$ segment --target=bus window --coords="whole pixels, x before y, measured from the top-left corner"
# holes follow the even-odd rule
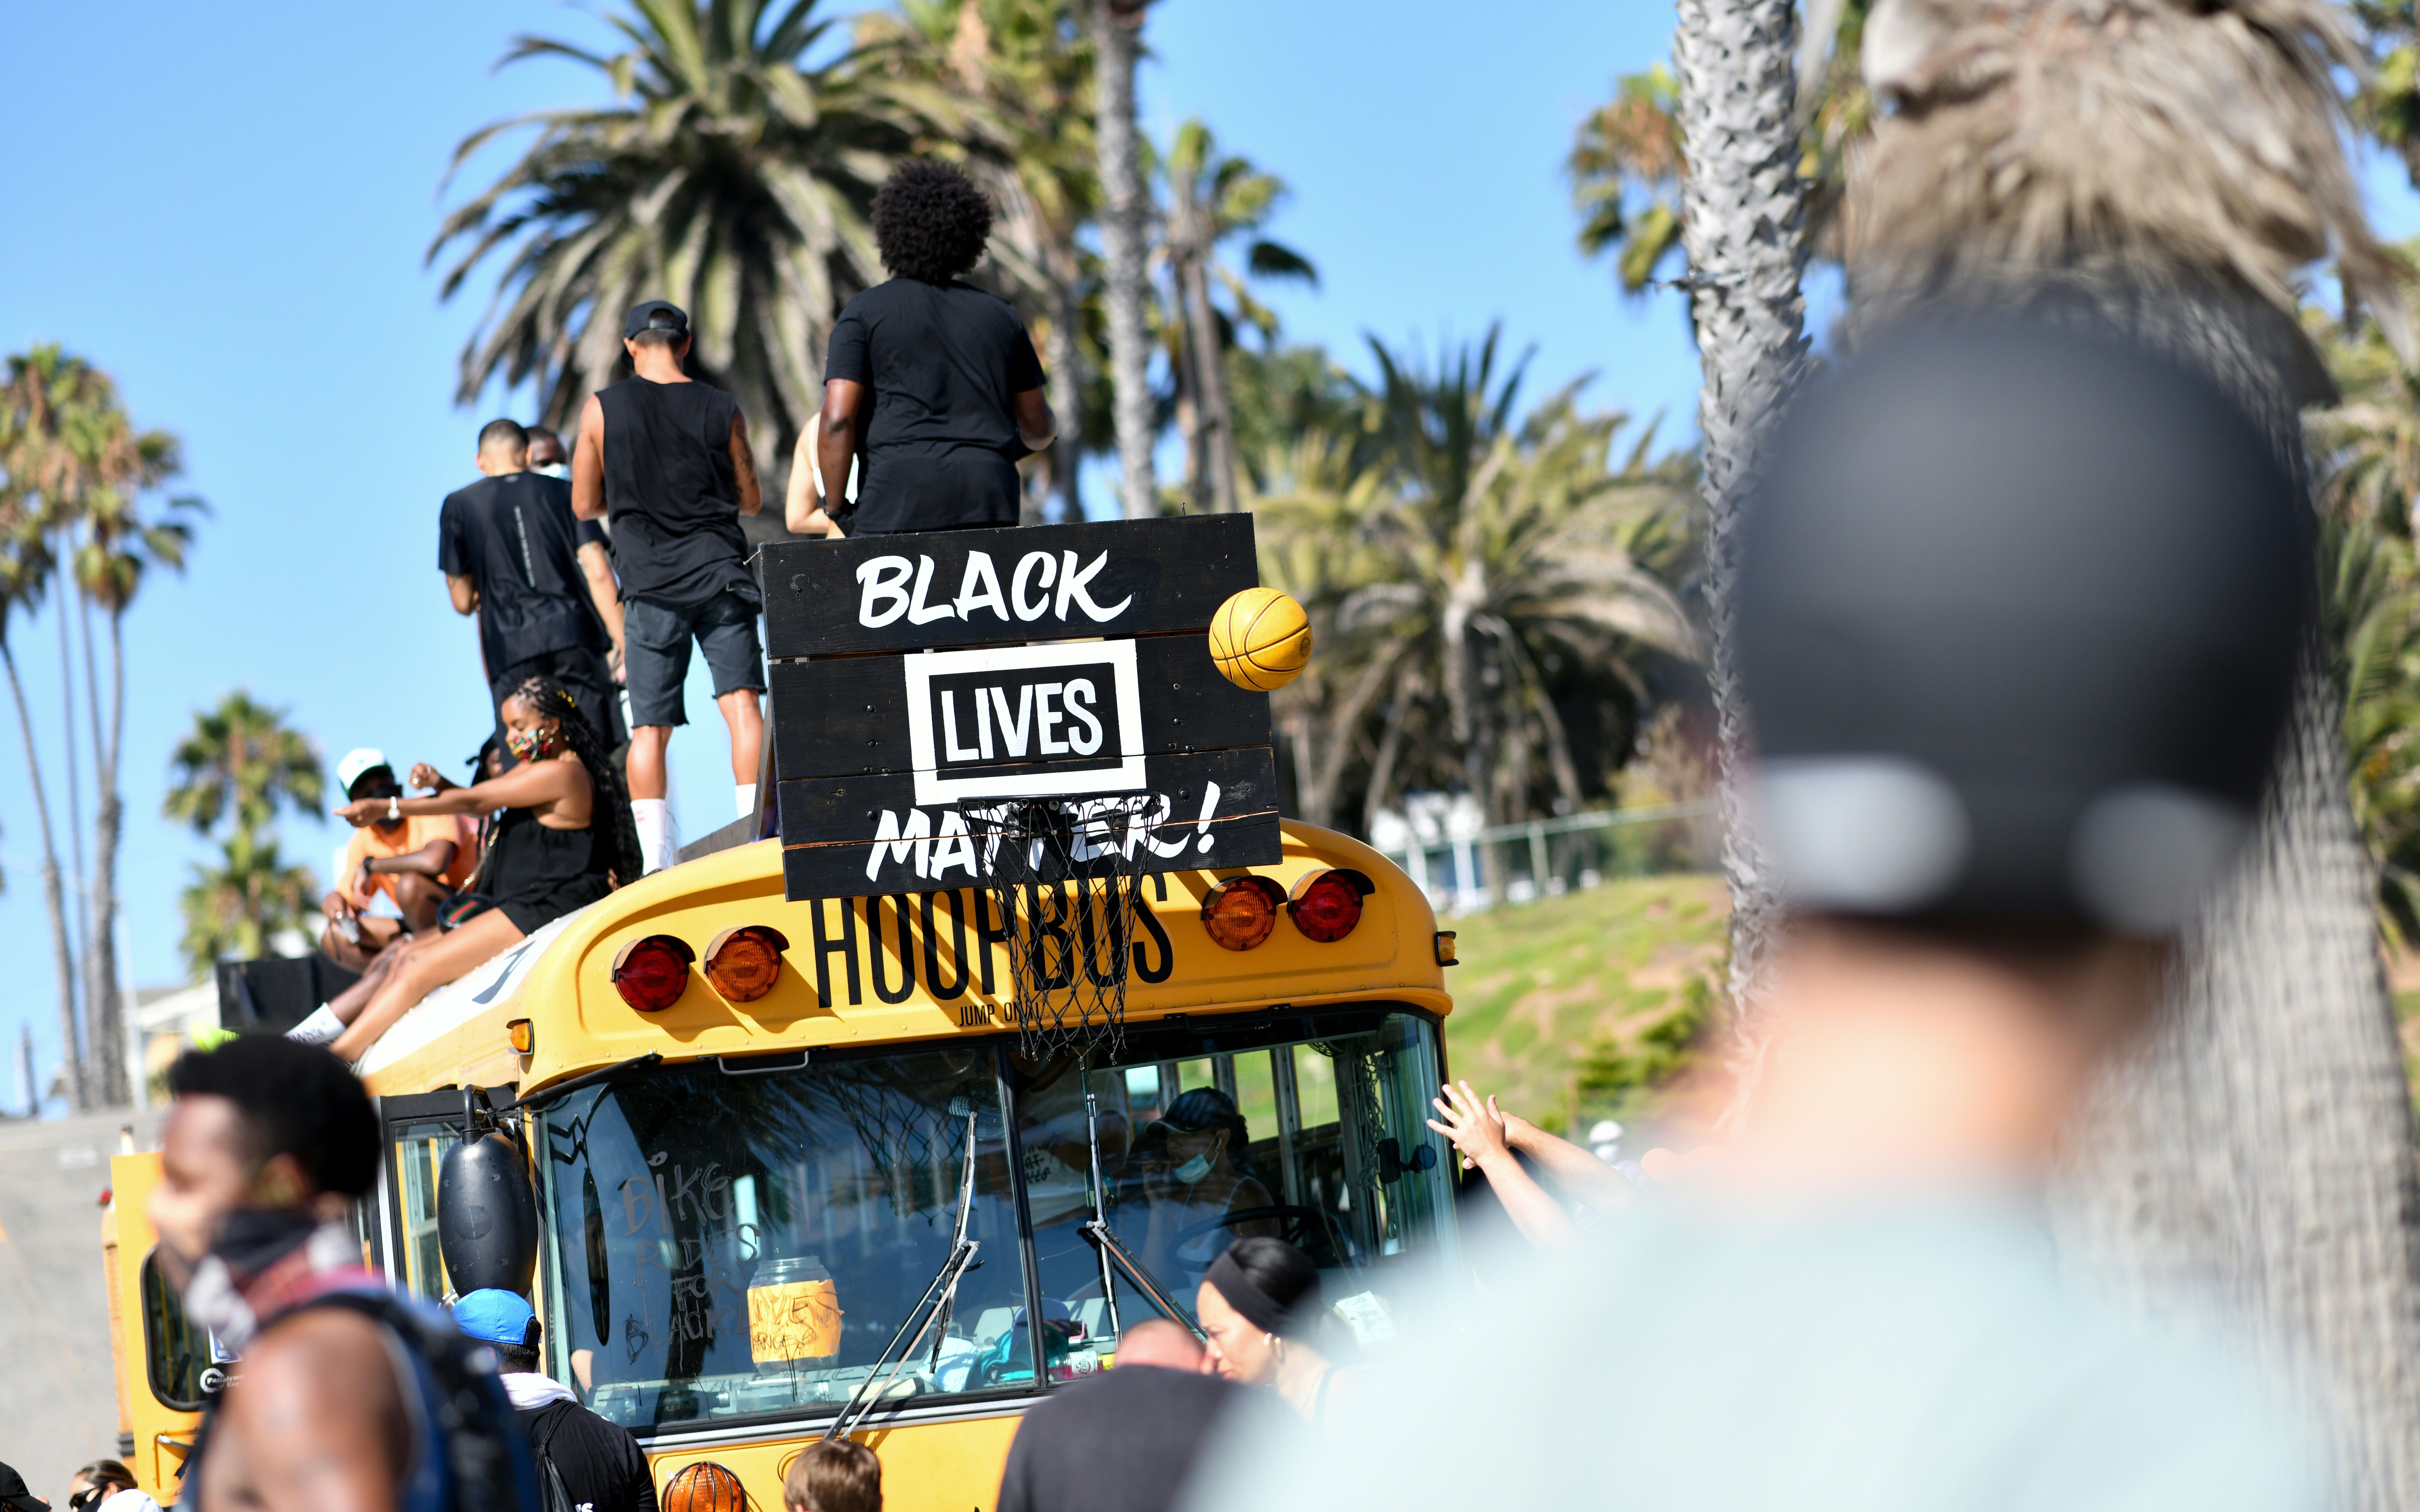
[[[1032,1387],[1024,1283],[994,1051],[986,1045],[814,1060],[804,1069],[733,1076],[710,1066],[634,1077],[572,1094],[544,1115],[551,1260],[546,1337],[561,1380],[582,1381],[593,1410],[636,1430],[764,1413],[830,1412],[860,1386],[948,1257],[965,1165],[967,1117],[976,1119],[971,1238],[981,1244],[979,1267],[966,1273],[937,1360],[931,1340],[911,1359],[891,1398]],[[1063,1353],[1069,1330],[1045,1322],[1054,1356]]]
[[[152,1395],[163,1405],[179,1412],[200,1412],[206,1404],[201,1376],[211,1361],[208,1334],[189,1323],[176,1289],[166,1285],[160,1273],[155,1254],[145,1256],[140,1275],[147,1371]]]
[[[437,1219],[438,1177],[445,1154],[460,1138],[459,1127],[452,1124],[430,1124],[406,1127],[398,1132],[389,1151],[399,1212],[399,1255],[391,1260],[394,1280],[410,1294],[441,1304],[453,1295],[441,1255]]]
[[[1361,1010],[1305,1013],[1227,1033],[1211,1024],[1171,1032],[1145,1026],[1128,1030],[1116,1053],[1012,1063],[1039,1273],[1047,1308],[1064,1307],[1088,1341],[1110,1345],[1113,1330],[1097,1250],[1079,1231],[1092,1213],[1086,1091],[1092,1092],[1110,1227],[1155,1278],[1188,1306],[1206,1266],[1238,1236],[1281,1236],[1306,1249],[1324,1272],[1324,1291],[1364,1338],[1385,1338],[1399,1272],[1435,1257],[1450,1203],[1446,1174],[1425,1120],[1439,1072],[1434,1027],[1415,1014]],[[1150,1304],[1120,1276],[1114,1278],[1117,1325],[1154,1314]]]

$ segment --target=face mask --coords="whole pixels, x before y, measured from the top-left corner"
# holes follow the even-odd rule
[[[507,732],[505,743],[508,750],[520,761],[529,762],[546,759],[555,753],[559,746],[559,732],[538,727],[528,730],[512,730]]]
[[[1198,1155],[1176,1167],[1173,1173],[1177,1180],[1187,1184],[1197,1183],[1210,1172],[1213,1164],[1208,1155]]]

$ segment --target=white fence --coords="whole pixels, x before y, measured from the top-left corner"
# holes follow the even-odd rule
[[[1718,841],[1714,800],[1590,811],[1472,830],[1463,834],[1414,838],[1406,845],[1379,847],[1420,886],[1439,911],[1474,913],[1491,906],[1490,872],[1500,872],[1503,902],[1519,904],[1597,886],[1608,877],[1707,869],[1715,863]]]

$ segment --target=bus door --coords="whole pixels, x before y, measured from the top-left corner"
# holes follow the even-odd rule
[[[373,1266],[384,1272],[397,1289],[431,1302],[443,1303],[455,1294],[441,1252],[438,1221],[439,1175],[446,1153],[464,1138],[466,1109],[464,1091],[448,1089],[435,1092],[382,1097],[375,1100],[384,1132],[385,1149],[374,1198],[361,1209],[365,1247]],[[479,1091],[489,1109],[509,1103],[515,1093],[507,1087]]]

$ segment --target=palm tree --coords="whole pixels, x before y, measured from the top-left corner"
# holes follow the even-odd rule
[[[695,370],[734,393],[781,467],[820,395],[822,348],[833,318],[850,294],[885,277],[868,221],[872,197],[894,162],[930,139],[997,145],[997,131],[960,96],[896,63],[890,49],[844,47],[827,63],[805,63],[841,22],[814,15],[817,0],[793,0],[775,16],[764,0],[630,0],[631,13],[604,16],[629,45],[611,57],[547,38],[520,37],[501,62],[564,57],[598,70],[615,97],[610,107],[552,109],[495,123],[471,134],[456,148],[454,171],[501,135],[535,126],[535,140],[489,187],[445,217],[427,259],[463,243],[441,287],[449,299],[493,253],[505,255],[488,314],[461,355],[457,398],[469,403],[494,378],[535,382],[549,424],[570,424],[588,393],[611,381],[624,363],[618,314],[645,298],[667,298],[691,313]]]
[[[37,499],[30,499],[11,474],[6,493],[0,495],[0,666],[5,668],[23,745],[42,849],[41,884],[51,932],[59,1004],[63,1076],[71,1106],[82,1112],[89,1107],[80,1040],[76,964],[69,933],[67,904],[56,843],[28,702],[8,629],[12,621],[33,615],[56,568],[47,532],[41,528]],[[0,408],[0,455],[14,455],[19,420],[12,408]]]
[[[215,708],[195,713],[193,729],[171,754],[171,786],[163,804],[163,813],[205,836],[230,819],[236,831],[258,834],[272,823],[281,808],[318,821],[325,786],[318,750],[310,739],[286,725],[287,711],[263,705],[240,687],[224,696]]]
[[[1193,505],[1231,513],[1237,509],[1237,443],[1225,362],[1238,325],[1249,323],[1260,331],[1264,344],[1276,336],[1276,317],[1253,298],[1243,278],[1218,258],[1222,243],[1244,237],[1244,266],[1251,276],[1297,278],[1317,285],[1317,270],[1300,253],[1257,234],[1286,192],[1282,181],[1242,158],[1221,156],[1209,128],[1195,117],[1181,125],[1164,166],[1170,193],[1166,245],[1176,307],[1168,325],[1183,332],[1176,362],[1182,408],[1189,408],[1195,419],[1187,439]],[[1219,309],[1212,298],[1214,286],[1225,289],[1233,311]],[[1201,498],[1202,481],[1208,483],[1208,499]]]
[[[1648,464],[1652,431],[1617,469],[1607,454],[1622,417],[1581,414],[1569,388],[1514,422],[1521,364],[1497,381],[1496,333],[1431,372],[1373,342],[1381,371],[1382,441],[1374,459],[1356,465],[1348,438],[1310,437],[1273,469],[1281,486],[1254,503],[1264,532],[1264,578],[1301,596],[1324,640],[1316,677],[1282,706],[1295,760],[1298,806],[1312,822],[1331,822],[1349,764],[1368,762],[1367,810],[1374,811],[1410,785],[1450,782],[1474,795],[1490,822],[1582,802],[1579,753],[1559,704],[1583,669],[1644,686],[1630,669],[1646,656],[1697,657],[1700,637],[1662,547],[1687,508],[1688,469]],[[1491,864],[1487,885],[1500,896],[1503,881]]]
[[[224,841],[215,865],[194,865],[191,883],[180,892],[179,903],[184,928],[179,949],[194,980],[206,980],[218,961],[254,959],[268,953],[277,933],[300,925],[311,909],[317,884],[308,867],[285,865],[274,837],[263,838],[240,828]]]
[[[2324,0],[2105,8],[2052,0],[1995,9],[1920,9],[1887,0],[1868,19],[1869,85],[1899,107],[1878,123],[1845,215],[1849,268],[1860,328],[1972,311],[2033,311],[2134,335],[2225,385],[2294,469],[2304,463],[2297,409],[2326,395],[2325,370],[2294,313],[2299,271],[2332,250],[2347,285],[2397,334],[2400,313],[2390,255],[2371,239],[2339,135],[2347,123],[2336,80],[2365,61],[2341,12]],[[2297,1362],[2334,1409],[2345,1503],[2381,1509],[2420,1503],[2420,1277],[2415,1277],[2412,1119],[2377,943],[2373,872],[2348,797],[2343,703],[2314,648],[2264,821],[2235,880],[2182,940],[2171,1002],[2150,1044],[2112,1073],[2067,1186],[2062,1243],[2133,1296],[2159,1298],[2188,1274],[2195,1293],[2226,1297],[2274,1358]]]
[[[1152,452],[1156,434],[1156,404],[1149,383],[1150,333],[1146,308],[1148,301],[1149,197],[1134,92],[1146,0],[1089,0],[1095,62],[1094,131],[1104,207],[1100,223],[1113,396],[1114,427],[1121,466],[1123,512],[1126,517],[1150,517],[1158,512]]]

